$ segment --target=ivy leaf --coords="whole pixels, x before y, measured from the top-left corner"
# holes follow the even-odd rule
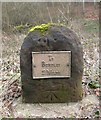
[[[100,114],[99,111],[96,111],[95,114],[98,115]]]
[[[100,112],[99,110],[95,112],[95,117],[98,118],[99,118]]]
[[[93,89],[100,88],[101,88],[101,86],[98,81],[91,81],[88,85],[89,87]]]

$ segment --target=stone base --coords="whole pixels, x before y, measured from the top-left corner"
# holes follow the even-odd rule
[[[82,84],[81,82],[77,83],[72,81],[72,79],[70,82],[70,79],[47,79],[43,80],[36,80],[31,82],[31,84],[23,84],[23,102],[28,103],[52,103],[50,102],[55,103],[61,103],[76,102],[82,99]]]

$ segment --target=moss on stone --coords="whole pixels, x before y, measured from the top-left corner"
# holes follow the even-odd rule
[[[30,29],[28,33],[33,32],[37,30],[39,31],[43,34],[45,34],[51,26],[57,25],[60,26],[64,26],[62,24],[50,23],[46,24],[43,24],[35,26]]]
[[[25,34],[28,30],[28,29],[32,27],[32,26],[33,25],[29,24],[25,23],[27,24],[23,24],[15,26],[14,27],[13,31],[20,32],[25,32]]]
[[[21,24],[22,25],[15,26],[16,31],[17,30],[21,30],[24,29],[25,26]]]

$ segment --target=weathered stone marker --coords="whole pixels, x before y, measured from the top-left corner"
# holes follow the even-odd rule
[[[45,103],[55,103],[60,102],[58,103],[67,102],[75,102],[82,99],[82,83],[83,63],[83,51],[80,42],[74,32],[64,26],[53,24],[44,24],[46,25],[37,26],[31,29],[30,32],[24,41],[21,48],[20,61],[21,74],[22,88],[22,94],[23,102],[30,103],[40,103],[38,102]]]

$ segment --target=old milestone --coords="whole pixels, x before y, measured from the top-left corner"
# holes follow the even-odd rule
[[[80,42],[80,41],[75,33],[66,27],[62,25],[52,24],[42,24],[41,26],[37,26],[32,28],[29,32],[29,33],[24,40],[24,41],[21,47],[20,58],[21,79],[22,85],[22,101],[25,103],[61,103],[76,102],[82,99],[82,84],[83,64],[83,53],[82,46]]]

